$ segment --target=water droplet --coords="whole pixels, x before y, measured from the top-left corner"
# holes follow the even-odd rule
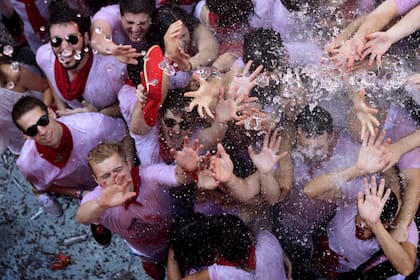
[[[270,84],[269,83],[270,80],[268,76],[264,74],[260,74],[256,79],[255,81],[258,86],[261,87],[266,87]]]
[[[93,54],[97,54],[98,52],[98,50],[96,49],[92,49]]]
[[[107,34],[106,36],[105,34],[105,40],[110,41],[112,41],[112,35],[111,34]]]
[[[105,51],[107,54],[111,54],[112,53],[111,49],[107,48],[106,47]]]
[[[160,82],[156,79],[154,79],[150,81],[149,80],[148,84],[154,86],[155,86]]]
[[[9,45],[5,45],[3,48],[3,54],[7,55],[7,56],[11,57],[14,51],[13,47]]]
[[[87,47],[85,47],[84,50],[85,53],[89,52],[89,48]]]
[[[46,28],[45,26],[40,26],[40,31],[43,32],[47,29]]]
[[[143,50],[140,52],[141,56],[146,56],[147,52],[144,50]]]
[[[7,89],[11,90],[15,87],[15,83],[12,81],[8,81],[6,85]]]
[[[76,16],[79,18],[83,17],[82,16],[79,12]]]
[[[95,29],[95,33],[100,34],[102,33],[102,28],[100,27],[96,27]]]
[[[81,51],[76,51],[75,55],[74,53],[74,58],[77,60],[81,60],[82,56],[81,55]]]
[[[20,66],[19,62],[12,62],[10,65],[10,69],[14,72],[19,72],[20,68]]]

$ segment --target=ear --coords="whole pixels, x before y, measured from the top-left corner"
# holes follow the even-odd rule
[[[55,113],[49,106],[47,110],[49,118],[52,119],[56,120],[58,118],[56,113]]]

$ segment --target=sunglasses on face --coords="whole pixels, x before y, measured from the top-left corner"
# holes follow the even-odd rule
[[[33,125],[26,129],[26,131],[24,131],[25,134],[32,137],[38,134],[38,126],[42,126],[44,127],[48,125],[49,123],[49,119],[48,114],[44,114],[46,115],[41,116],[35,125]]]
[[[50,39],[51,45],[56,48],[57,47],[58,47],[62,44],[63,40],[66,40],[69,44],[74,45],[76,45],[79,41],[79,36],[75,34],[70,34],[64,39],[63,39],[59,37],[54,37]]]
[[[176,124],[180,124],[179,125],[182,130],[186,130],[190,128],[191,127],[191,123],[184,120],[180,122],[178,122],[174,119],[170,118],[166,118],[165,120],[164,118],[164,122],[166,126],[166,127],[171,128],[175,126]]]

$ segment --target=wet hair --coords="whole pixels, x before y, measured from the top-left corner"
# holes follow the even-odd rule
[[[396,195],[392,190],[390,194],[390,195],[384,206],[380,217],[380,221],[384,224],[385,223],[391,223],[394,219],[396,216],[399,204],[398,205],[398,200]],[[387,190],[386,188],[384,192]]]
[[[49,27],[55,24],[59,24],[76,23],[78,27],[79,32],[83,35],[87,32],[88,34],[90,30],[90,17],[83,16],[81,12],[75,9],[70,8],[66,1],[55,1],[50,5],[49,10],[50,14],[49,23]]]
[[[285,70],[287,66],[286,53],[285,48],[283,45],[281,37],[279,33],[271,29],[257,28],[259,29],[254,29],[244,35],[243,52],[243,60],[246,64],[250,59],[254,62],[250,70],[254,71],[259,65],[263,65],[265,71],[272,71],[275,69]]]
[[[195,214],[191,216],[178,218],[172,225],[169,237],[169,241],[172,246],[176,258],[183,273],[190,268],[198,268],[213,264],[219,256],[234,263],[238,264],[238,268],[245,268],[249,258],[250,250],[253,245],[253,238],[249,229],[238,217],[231,215],[223,215],[210,217],[206,217],[201,214]]]
[[[184,117],[188,119],[195,120],[198,118],[196,111],[188,112],[187,110],[192,98],[183,96],[185,95],[183,94],[189,90],[186,88],[180,88],[176,89],[171,89],[169,90],[165,100],[162,105],[160,112],[162,117],[168,109],[173,113],[178,115],[182,115]]]
[[[323,134],[325,131],[330,135],[333,131],[333,121],[332,117],[329,112],[322,108],[323,107],[316,106],[311,110],[308,104],[303,110],[297,117],[296,123],[297,127],[301,128],[306,135],[310,137]]]
[[[143,13],[149,15],[150,17],[155,9],[155,1],[151,0],[120,0],[119,3],[120,13],[122,17],[125,13],[129,13],[138,14]]]
[[[206,0],[206,5],[210,11],[218,15],[218,25],[222,27],[231,27],[231,26],[239,23],[242,24],[248,24],[249,16],[254,12],[253,4],[252,0]]]
[[[165,5],[155,10],[152,15],[152,24],[149,33],[149,41],[153,42],[153,44],[159,44],[163,50],[164,46],[163,37],[170,25],[180,19],[188,29],[191,39],[195,28],[200,23],[196,18],[189,14],[183,9],[173,5]]]
[[[244,223],[244,222],[237,217],[232,215],[223,215],[219,216],[211,217],[212,221],[218,229],[221,240],[220,239],[219,252],[220,256],[226,259],[239,265],[240,267],[245,268],[249,257],[251,247],[253,246],[253,238],[251,233],[248,227]]]
[[[119,155],[126,163],[127,159],[126,154],[122,144],[118,142],[108,141],[102,143],[98,145],[89,152],[88,155],[87,159],[88,161],[88,165],[92,173],[94,174],[94,171],[92,167],[93,164],[97,164],[102,162],[115,154]]]
[[[173,249],[177,261],[183,274],[190,268],[199,268],[203,266],[211,265],[217,257],[217,249],[219,242],[219,237],[216,229],[212,224],[210,220],[203,215],[197,213],[192,216],[181,217],[175,220],[171,227],[169,238],[169,242]]]
[[[35,97],[29,96],[25,96],[18,100],[15,104],[12,109],[12,118],[13,122],[19,129],[23,131],[23,130],[17,122],[24,114],[38,107],[43,111],[48,114],[48,108],[43,102],[43,101]]]

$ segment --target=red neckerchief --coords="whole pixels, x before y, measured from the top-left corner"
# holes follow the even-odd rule
[[[58,122],[62,127],[63,132],[61,140],[59,145],[57,148],[53,148],[42,145],[36,143],[36,147],[39,154],[46,160],[55,166],[61,169],[65,166],[69,158],[73,148],[73,141],[71,133],[67,126],[62,123]]]
[[[257,269],[256,268],[256,259],[255,246],[253,245],[250,249],[249,257],[248,258],[245,262],[241,262],[239,263],[228,260],[221,256],[217,258],[216,263],[220,265],[231,266],[241,268],[245,267],[250,268],[253,270]]]
[[[125,202],[124,207],[126,211],[130,205],[134,203],[140,206],[144,206],[141,203],[137,202],[137,198],[139,194],[140,186],[141,181],[139,173],[139,167],[135,167],[131,169],[131,176],[133,184],[134,190],[132,191],[136,192],[137,195]]]
[[[79,71],[73,81],[69,82],[67,74],[67,70],[61,65],[57,58],[56,58],[54,66],[54,72],[57,86],[62,96],[67,100],[71,100],[76,99],[83,96],[84,91],[87,80],[93,61],[93,54],[91,50],[88,53],[88,59],[86,64]]]
[[[175,160],[173,156],[171,155],[170,150],[161,132],[159,135],[159,154],[161,158],[166,162],[164,163],[170,164],[174,162]]]
[[[26,12],[28,16],[28,19],[35,33],[37,33],[41,39],[47,34],[48,25],[47,21],[40,13],[38,8],[35,3],[35,0],[17,0],[20,2],[24,4],[25,6]]]

